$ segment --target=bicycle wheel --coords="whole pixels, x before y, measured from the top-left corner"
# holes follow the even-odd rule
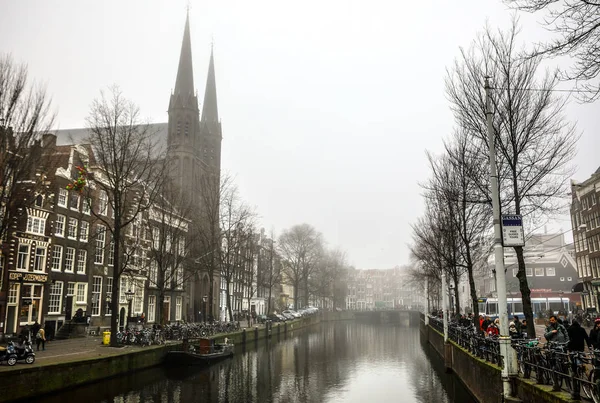
[[[591,383],[585,382],[586,381],[581,382],[581,389],[585,397],[589,399],[593,399],[592,394],[593,384],[593,371],[586,375],[585,367],[582,365],[577,368],[577,377],[583,380],[587,380]]]
[[[589,384],[585,384],[583,388],[585,393],[589,393],[588,397],[592,399],[596,403],[600,403],[600,394],[599,383],[594,374],[595,372],[593,369],[588,376]]]

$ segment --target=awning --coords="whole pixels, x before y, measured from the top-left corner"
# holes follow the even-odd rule
[[[572,291],[573,293],[577,292],[581,292],[584,291],[584,286],[583,282],[580,282],[576,284],[572,287]]]

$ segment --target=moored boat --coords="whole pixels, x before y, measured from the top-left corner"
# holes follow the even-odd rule
[[[216,343],[211,339],[200,339],[199,345],[195,345],[192,343],[188,344],[187,347],[184,351],[171,351],[167,353],[166,362],[172,365],[207,365],[213,362],[233,356],[234,352],[234,344],[228,343],[226,338],[225,343]]]

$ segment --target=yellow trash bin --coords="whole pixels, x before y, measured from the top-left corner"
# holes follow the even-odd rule
[[[110,331],[107,331],[103,332],[103,344],[105,345],[109,345],[110,343],[111,333]]]

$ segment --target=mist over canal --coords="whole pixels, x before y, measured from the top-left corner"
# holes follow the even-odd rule
[[[90,402],[122,403],[137,402],[169,403],[190,402],[288,402],[292,403],[315,402],[337,403],[346,402],[405,402],[468,403],[475,402],[457,378],[444,372],[441,360],[427,344],[420,341],[418,327],[408,327],[408,321],[399,325],[374,325],[346,321],[342,322],[326,322],[290,333],[285,337],[262,340],[242,351],[242,347],[237,345],[238,352],[233,358],[204,369],[182,368],[155,368],[77,388],[36,399],[38,403]]]

